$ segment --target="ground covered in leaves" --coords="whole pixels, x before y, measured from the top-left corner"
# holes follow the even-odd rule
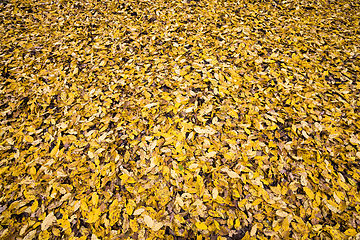
[[[354,1],[253,1],[121,1],[10,1],[0,1],[0,157],[0,239],[192,239],[354,239],[360,236],[360,178],[359,161],[360,157],[359,4]]]

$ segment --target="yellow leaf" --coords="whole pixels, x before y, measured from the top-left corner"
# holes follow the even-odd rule
[[[95,157],[94,153],[93,152],[89,150],[88,153],[89,158],[91,159]]]
[[[144,93],[143,93],[146,98],[149,99],[151,98],[151,94],[147,91],[145,89]]]
[[[229,152],[224,154],[224,158],[228,160],[232,160],[235,155],[233,152]]]
[[[317,232],[321,230],[322,229],[322,225],[318,224],[317,225],[313,225],[312,228],[313,231]]]
[[[244,199],[238,202],[238,207],[240,208],[245,207],[246,202],[247,204],[247,199]]]
[[[353,144],[356,145],[360,144],[360,142],[357,138],[356,136],[352,135],[351,136],[349,140],[351,141],[349,142]]]
[[[345,191],[349,191],[350,188],[346,183],[342,182],[340,178],[338,178],[338,183]]]
[[[194,131],[197,133],[202,134],[206,132],[200,127],[194,127]]]
[[[127,204],[126,207],[126,211],[128,215],[131,215],[133,213],[134,209],[136,206],[136,204],[134,200],[130,199],[129,199]]]
[[[343,192],[337,191],[335,191],[334,194],[336,193],[336,194],[341,200],[345,200],[345,196]]]
[[[35,199],[31,207],[31,212],[35,212],[38,208],[38,201],[36,200]]]
[[[36,168],[34,166],[30,168],[30,175],[35,175],[36,173]]]
[[[88,210],[88,205],[86,203],[85,199],[82,199],[81,202],[80,206],[83,211],[87,212],[89,209]]]
[[[356,229],[349,229],[345,231],[345,234],[348,236],[355,236],[357,233]]]
[[[99,218],[101,214],[101,212],[100,208],[93,208],[91,212],[89,214],[87,222],[90,223],[95,223]]]
[[[119,221],[120,217],[120,211],[114,210],[110,212],[109,216],[110,222],[110,226],[112,226]]]
[[[60,143],[60,141],[58,141],[57,145],[54,147],[50,153],[51,158],[52,157],[56,155],[59,149]]]
[[[102,60],[99,65],[100,66],[105,66],[107,62],[106,60]]]
[[[213,152],[209,152],[205,154],[205,157],[210,158],[214,157],[217,153],[216,151],[211,151]]]
[[[234,227],[235,229],[239,228],[241,223],[239,219],[236,219],[235,222]]]
[[[281,229],[282,225],[279,224],[277,225],[273,228],[274,233],[275,232],[277,232]]]
[[[33,137],[29,135],[25,135],[24,139],[28,142],[32,143],[34,141]]]
[[[155,149],[155,148],[157,144],[157,140],[152,141],[149,145],[148,150],[150,150],[150,151]]]
[[[138,232],[138,224],[136,220],[135,219],[131,219],[129,224],[131,229],[135,232]]]
[[[205,223],[201,222],[196,222],[195,224],[198,229],[203,230],[207,230],[207,225]]]
[[[330,200],[326,200],[324,201],[327,207],[332,211],[336,213],[338,213],[342,211],[340,210],[339,210],[338,206],[334,201]]]
[[[93,192],[92,195],[92,203],[94,207],[97,207],[99,199],[99,197],[97,193],[95,192]]]
[[[232,110],[228,112],[229,115],[234,118],[238,118],[238,115],[236,111],[234,110]]]
[[[311,191],[313,190],[311,190],[307,187],[303,187],[304,190],[307,195],[310,199],[314,199],[314,193]]]
[[[262,199],[258,199],[256,200],[251,204],[254,206],[255,206],[261,203],[262,201]]]
[[[275,186],[270,186],[270,189],[276,194],[281,195],[281,187],[280,186],[274,187]]]
[[[285,232],[289,230],[289,221],[287,217],[283,220],[282,225],[283,231]]]
[[[126,150],[124,157],[124,162],[127,163],[130,158],[130,153],[127,151]]]

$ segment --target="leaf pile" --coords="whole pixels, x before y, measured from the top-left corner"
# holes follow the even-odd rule
[[[9,0],[0,2],[0,76],[0,239],[179,239],[310,239],[354,239],[360,236],[360,178],[359,161],[360,157],[359,4],[354,1],[219,1],[168,1],[162,0],[144,1],[55,1]]]

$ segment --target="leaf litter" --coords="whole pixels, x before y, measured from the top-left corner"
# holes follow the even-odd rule
[[[359,235],[360,142],[359,99],[359,3],[346,1],[163,1],[8,1],[1,1],[0,90],[0,239],[7,239],[202,239],[357,239]]]

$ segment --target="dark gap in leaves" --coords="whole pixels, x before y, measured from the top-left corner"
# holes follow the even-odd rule
[[[188,230],[187,235],[185,233],[185,237],[188,239],[193,240],[197,239],[195,237],[195,234],[193,230]]]
[[[312,6],[305,6],[304,9],[307,10],[313,10],[316,9]]]
[[[2,70],[1,76],[5,78],[9,78],[10,77],[10,73],[8,71],[8,67],[4,66]],[[7,82],[8,84],[10,83],[8,82]]]
[[[20,222],[21,222],[23,218],[27,218],[31,215],[29,213],[25,212],[18,214],[13,214],[11,215],[11,219],[15,219],[15,221]]]
[[[107,131],[110,131],[115,128],[115,123],[112,121],[110,121],[108,126]]]
[[[169,226],[166,226],[165,233],[165,235],[170,235],[174,237],[176,238],[174,239],[178,239],[180,237],[176,236],[176,233],[172,230],[171,229]]]
[[[150,17],[152,18],[148,19],[148,22],[151,23],[156,21],[157,19],[154,17]]]
[[[21,99],[22,101],[20,105],[19,104],[19,108],[21,111],[24,107],[25,109],[25,107],[27,104],[29,100],[29,97],[23,97],[25,98]]]
[[[128,39],[122,42],[129,44],[135,40],[132,39]],[[126,62],[127,62],[127,61],[126,60]]]
[[[277,179],[273,176],[272,179],[273,181],[268,185],[275,187],[279,184],[278,183]]]
[[[140,161],[140,157],[141,156],[137,155],[133,158],[135,162]]]
[[[173,118],[174,116],[174,115],[173,111],[168,111],[170,112],[165,113],[165,117],[168,118]]]
[[[55,216],[58,220],[61,219],[62,219],[63,215],[62,213],[58,212],[55,214]]]
[[[229,239],[234,240],[239,240],[243,239],[246,234],[246,232],[249,232],[252,227],[252,224],[248,224],[250,225],[244,227],[236,232],[236,234],[231,237],[227,238]]]
[[[72,182],[70,178],[71,177],[66,176],[66,177],[62,179],[62,183],[65,184],[70,184],[68,185],[72,184]]]
[[[50,153],[56,145],[55,142],[56,141],[52,141],[50,145],[49,152]]]
[[[205,124],[208,125],[212,124],[212,119],[210,118],[208,118]]]
[[[162,85],[161,88],[162,91],[170,93],[172,89],[173,88],[171,88],[166,85]]]
[[[202,107],[201,106],[205,103],[205,100],[201,98],[198,98],[197,102],[198,100],[198,106]]]

